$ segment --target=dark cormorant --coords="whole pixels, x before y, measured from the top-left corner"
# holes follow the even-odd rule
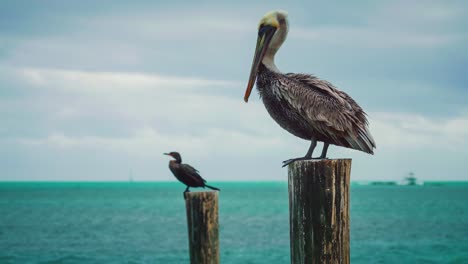
[[[180,182],[184,183],[187,187],[184,192],[185,193],[190,191],[189,188],[192,187],[206,187],[210,189],[219,191],[220,189],[206,184],[206,181],[199,175],[199,171],[187,164],[182,163],[181,155],[177,152],[171,152],[169,153],[164,153],[164,154],[172,157],[176,160],[171,160],[169,163],[169,168],[174,175]]]

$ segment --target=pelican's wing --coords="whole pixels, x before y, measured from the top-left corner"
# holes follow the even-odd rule
[[[314,76],[305,74],[294,74],[290,73],[286,75],[289,83],[281,86],[288,87],[289,91],[284,96],[290,105],[308,119],[309,123],[314,127],[314,130],[322,134],[336,144],[360,150],[372,154],[375,147],[375,143],[367,127],[368,123],[365,112],[362,109],[349,95],[337,89],[331,84]]]

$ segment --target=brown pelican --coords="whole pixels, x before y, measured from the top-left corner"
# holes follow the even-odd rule
[[[184,193],[191,191],[188,189],[191,187],[206,187],[210,189],[219,191],[219,189],[205,184],[206,181],[199,175],[199,171],[187,164],[182,164],[181,155],[177,152],[171,152],[169,153],[164,153],[164,154],[172,157],[176,160],[171,160],[169,163],[169,168],[176,178],[187,186]]]
[[[276,53],[286,38],[288,31],[288,24],[287,13],[283,11],[273,11],[266,14],[261,20],[259,26],[257,43],[249,79],[244,99],[247,102],[255,82],[261,98],[269,114],[281,127],[297,137],[311,141],[311,145],[305,156],[284,161],[283,167],[297,160],[313,159],[312,154],[319,140],[325,143],[321,154],[317,159],[325,159],[329,144],[350,148],[373,154],[373,149],[376,145],[368,129],[368,123],[365,112],[348,94],[337,89],[331,84],[312,75],[288,73],[284,74],[279,71],[275,64],[274,59]]]

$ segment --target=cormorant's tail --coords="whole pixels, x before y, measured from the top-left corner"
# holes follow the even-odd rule
[[[210,189],[219,191],[221,190],[217,188],[209,185],[204,184],[206,185],[204,186]]]

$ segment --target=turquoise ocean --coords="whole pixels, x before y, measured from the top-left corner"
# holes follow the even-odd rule
[[[184,186],[176,182],[146,182],[84,183],[75,182],[59,183],[35,182],[0,182],[0,263],[189,263],[185,206],[182,194]],[[441,182],[420,186],[377,186],[353,184],[351,188],[351,263],[468,263],[468,183],[462,182],[454,183]],[[241,183],[215,182],[211,184],[222,189],[220,193],[220,237],[221,263],[290,263],[289,250],[288,199],[287,182]]]

